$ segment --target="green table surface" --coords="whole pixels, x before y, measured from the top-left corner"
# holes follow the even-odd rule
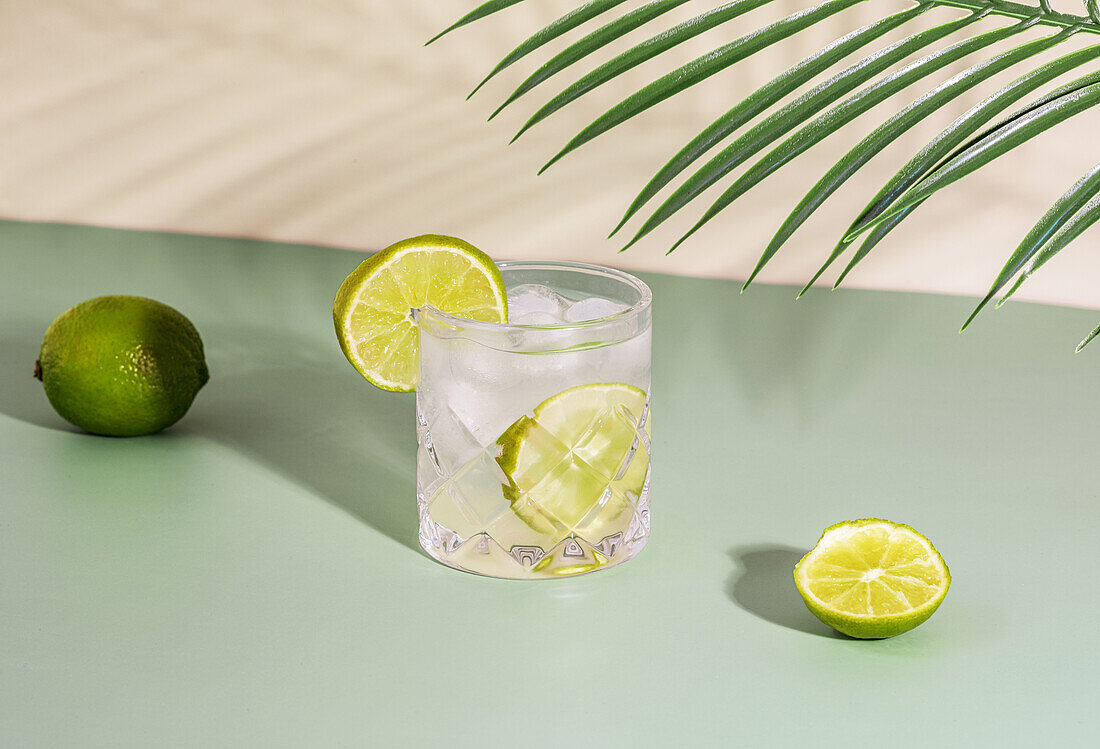
[[[345,362],[334,339],[330,311],[335,289],[362,257],[346,251],[249,241],[10,222],[0,224],[0,320],[0,744],[13,747],[588,746],[1096,746],[1100,684],[1099,506],[1095,461],[1099,347],[1074,357],[1073,345],[1094,325],[1097,313],[1019,303],[985,315],[962,337],[955,333],[974,300],[883,292],[815,292],[796,304],[791,288],[761,286],[740,297],[733,282],[648,274],[655,298],[653,533],[647,550],[625,565],[581,578],[532,583],[480,578],[438,565],[419,549],[416,538],[414,397],[374,390]],[[150,295],[190,316],[204,338],[212,378],[182,422],[158,436],[117,440],[78,433],[54,414],[31,372],[42,334],[53,317],[82,299],[109,293]],[[827,524],[868,515],[907,522],[931,537],[950,565],[955,583],[938,613],[919,629],[890,640],[858,641],[837,636],[805,611],[790,570]]]

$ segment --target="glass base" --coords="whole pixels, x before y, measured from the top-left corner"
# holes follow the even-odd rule
[[[590,573],[620,564],[636,556],[646,545],[649,535],[648,482],[637,501],[629,523],[625,529],[599,539],[588,539],[576,534],[567,536],[549,548],[532,545],[513,545],[501,543],[487,532],[476,533],[465,538],[432,519],[426,508],[421,507],[419,540],[421,545],[430,556],[447,566],[480,575],[508,579],[552,579]]]

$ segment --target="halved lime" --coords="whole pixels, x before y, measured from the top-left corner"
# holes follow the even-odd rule
[[[892,637],[912,629],[927,620],[937,609],[947,593],[951,580],[947,564],[929,540],[910,526],[876,518],[840,522],[825,529],[816,547],[803,557],[794,570],[795,583],[808,608],[823,622],[849,636],[864,639]]]
[[[387,390],[408,392],[416,389],[419,363],[419,334],[410,310],[428,305],[452,315],[487,322],[507,323],[507,295],[500,271],[487,255],[461,239],[440,235],[422,235],[395,243],[365,261],[345,279],[336,296],[333,308],[334,325],[342,349],[349,361],[372,384]]]
[[[612,520],[640,496],[647,475],[649,460],[649,421],[644,390],[622,383],[597,383],[571,387],[536,405],[532,414],[515,421],[496,442],[503,449],[497,460],[510,481],[503,489],[515,513],[537,532],[592,530],[593,521]]]

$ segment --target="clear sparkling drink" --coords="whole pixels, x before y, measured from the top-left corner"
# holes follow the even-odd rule
[[[645,546],[649,532],[651,295],[644,282],[620,271],[574,263],[516,261],[499,264],[508,290],[509,324],[485,323],[452,316],[427,307],[414,311],[420,330],[420,370],[417,398],[418,463],[417,494],[421,545],[432,556],[447,565],[484,575],[523,579],[567,576],[602,569],[632,558]]]

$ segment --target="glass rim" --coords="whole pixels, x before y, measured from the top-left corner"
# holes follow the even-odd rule
[[[457,328],[498,332],[511,329],[556,331],[581,330],[619,322],[640,314],[650,307],[652,302],[652,292],[646,283],[630,273],[611,267],[572,261],[542,260],[506,260],[495,263],[501,271],[517,269],[568,271],[613,278],[635,289],[639,295],[638,300],[629,307],[612,314],[589,320],[548,324],[520,324],[479,321],[444,312],[430,305],[425,305],[416,311],[420,314],[427,312],[429,316]]]

